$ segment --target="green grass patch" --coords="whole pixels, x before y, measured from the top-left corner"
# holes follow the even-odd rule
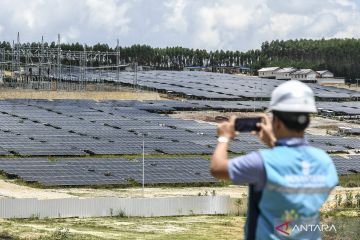
[[[321,214],[321,223],[330,226],[332,225],[335,226],[336,231],[325,232],[327,231],[322,232],[322,239],[333,240],[341,239],[345,240],[349,240],[360,239],[360,208],[335,208],[328,212]]]
[[[352,174],[347,175],[339,176],[339,185],[343,187],[360,187],[360,173]]]

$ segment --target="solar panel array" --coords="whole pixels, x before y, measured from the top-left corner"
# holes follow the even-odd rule
[[[137,73],[139,85],[151,89],[155,89],[162,92],[177,94],[186,97],[204,99],[232,100],[257,99],[269,99],[271,93],[274,88],[285,81],[270,79],[264,79],[256,77],[248,77],[206,72],[167,71],[147,71]],[[309,85],[314,91],[317,98],[324,99],[347,99],[360,97],[360,93],[351,90],[319,85],[310,83]],[[122,72],[120,75],[120,82],[124,84],[132,85],[134,81],[134,74],[130,72]],[[108,72],[108,79],[115,79],[115,73]]]
[[[65,159],[59,159],[51,161],[41,158],[20,158],[14,159],[0,158],[0,170],[6,173],[8,176],[17,177],[29,183],[36,182],[45,186],[69,186],[98,185],[129,185],[142,182],[142,159],[129,160],[121,158],[111,158],[91,159],[87,158]],[[209,183],[216,183],[217,181],[210,175],[209,170],[210,161],[200,158],[145,158],[144,184],[160,184]],[[332,157],[338,173],[338,174],[343,175],[355,173],[360,173],[360,155],[354,155],[347,159],[338,156]]]
[[[360,115],[360,101],[356,101],[358,102],[318,102],[317,105],[318,108],[321,108],[325,110],[330,110],[336,113],[335,115]]]
[[[360,173],[360,155],[350,155],[348,159],[342,157],[336,156],[332,157],[334,163],[336,167],[337,171],[339,175],[345,175],[355,173]]]
[[[61,161],[50,161],[45,159],[37,158],[6,159],[0,158],[0,169],[10,176],[17,177],[22,179],[27,182],[36,182],[46,186],[70,186],[93,185],[130,185],[136,183],[142,183],[142,159],[129,160],[120,158],[84,159],[61,159]],[[156,184],[169,183],[173,184],[196,183],[215,183],[218,181],[209,174],[210,161],[200,158],[150,158],[144,160],[144,184]]]
[[[54,161],[38,158],[22,158],[12,159],[0,158],[0,170],[6,173],[8,176],[20,178],[26,182],[31,183],[36,182],[45,186],[69,186],[98,185],[131,185],[135,183],[142,183],[142,159],[129,160],[121,158],[111,158],[91,159],[87,158],[83,159],[79,158],[75,159],[58,159]],[[207,183],[217,183],[217,180],[212,177],[209,172],[210,161],[200,158],[146,158],[144,162],[144,184],[164,184]],[[337,156],[333,157],[333,161],[336,167],[338,174],[345,175],[355,173],[360,173],[360,155],[354,155],[347,159]]]
[[[253,111],[263,111],[268,108],[270,102],[266,101],[230,101],[200,100],[178,101],[160,100],[155,101],[145,101],[141,102],[137,101],[129,101],[126,103],[121,103],[122,106],[131,106],[143,110],[158,112],[185,111],[200,111],[207,110],[248,112]],[[324,110],[330,110],[336,113],[334,115],[360,115],[360,102],[354,102],[317,102],[317,108]]]
[[[202,138],[199,131],[193,131],[189,129],[212,129],[215,133],[215,126],[189,121],[172,118],[130,107],[116,107],[111,102],[97,103],[93,101],[45,101],[23,100],[0,101],[0,149],[3,154],[12,154],[24,156],[44,156],[53,155],[57,156],[66,155],[109,154],[142,154],[142,143],[144,135],[146,153],[155,153],[210,154],[213,149],[207,146],[192,143],[186,140]]]
[[[143,137],[145,144],[145,153],[188,154],[211,154],[216,146],[216,126],[207,123],[173,118],[167,116],[138,109],[144,103],[137,105],[133,102],[115,101],[103,101],[105,102],[62,100],[51,101],[43,100],[8,100],[0,102],[0,155],[41,156],[65,156],[102,155],[142,154]],[[360,140],[338,137],[309,135],[308,138],[314,146],[318,146],[329,152],[346,152],[351,149],[360,150]],[[245,153],[265,147],[258,139],[251,135],[243,133],[230,145],[230,151],[236,153]],[[128,107],[127,103],[135,107]]]

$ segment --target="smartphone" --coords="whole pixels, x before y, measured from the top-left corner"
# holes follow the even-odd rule
[[[257,127],[257,123],[259,123],[261,122],[261,118],[260,117],[257,117],[253,118],[236,118],[235,121],[235,130],[239,132],[244,132],[259,131],[259,127]]]

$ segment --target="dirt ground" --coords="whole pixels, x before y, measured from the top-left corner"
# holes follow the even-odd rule
[[[17,184],[12,180],[0,179],[0,198],[29,198],[48,199],[67,198],[72,197],[76,197],[74,196],[66,193],[60,192],[55,191],[57,190],[34,188],[22,185]]]
[[[218,195],[228,195],[232,198],[246,198],[248,194],[248,186],[243,186],[229,185],[229,186],[197,187],[145,187],[144,192],[142,188],[135,187],[129,188],[118,188],[114,187],[109,189],[103,188],[97,188],[97,189],[86,187],[48,188],[50,189],[42,188],[35,188],[17,184],[12,180],[0,179],[0,198],[29,198],[48,199],[71,198],[77,197],[82,198],[107,197],[133,198],[138,197],[144,197],[148,198],[155,197],[186,196],[209,195],[215,194]],[[355,195],[360,192],[360,188],[353,188],[337,187],[332,193],[323,209],[326,210],[334,208],[336,194],[337,195],[342,195],[344,199],[347,192],[350,191]]]
[[[215,124],[215,119],[217,116],[221,116],[229,118],[234,115],[240,117],[255,117],[259,115],[259,113],[253,112],[229,112],[207,111],[189,111],[185,112],[176,112],[168,116],[176,118],[189,119],[193,120],[202,121]],[[310,125],[307,131],[309,134],[320,135],[327,135],[329,132],[336,133],[339,127],[343,127],[360,128],[360,124],[346,122],[332,119],[328,118],[318,117],[312,117]]]
[[[65,91],[48,91],[26,90],[7,90],[1,89],[0,94],[0,99],[47,99],[51,100],[58,99],[75,99],[100,100],[160,100],[160,96],[157,92],[131,91],[132,90],[124,91],[75,91],[71,92]]]
[[[211,187],[145,187],[144,194],[142,188],[118,188],[114,187],[109,189],[103,188],[96,189],[87,187],[77,188],[79,187],[57,188],[35,188],[17,184],[14,180],[0,179],[0,198],[29,198],[48,199],[69,198],[78,197],[82,198],[103,197],[121,197],[125,198],[132,197],[156,197],[179,196],[186,196],[209,195],[213,194],[214,190],[216,195],[229,195],[235,198],[241,198],[247,194],[247,187],[243,186],[233,186],[221,187],[217,186]]]
[[[343,127],[358,128],[360,127],[360,124],[346,122],[344,121],[340,121],[332,119],[319,117],[313,117],[311,121],[310,127],[308,129],[308,133],[316,135],[325,135],[328,133],[333,133],[337,132],[339,127]]]
[[[323,86],[334,86],[334,87],[346,89],[356,91],[360,91],[360,85],[355,84],[351,84],[350,86],[346,84],[340,84],[332,85],[326,84]]]

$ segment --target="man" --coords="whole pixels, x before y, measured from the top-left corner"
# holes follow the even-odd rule
[[[211,160],[211,172],[214,177],[225,180],[229,179],[235,184],[249,184],[248,214],[245,229],[245,239],[320,239],[320,233],[319,228],[315,228],[304,230],[305,225],[314,225],[319,226],[319,210],[328,197],[331,190],[337,185],[338,181],[336,170],[330,157],[322,150],[310,146],[304,138],[304,132],[310,121],[310,113],[317,113],[313,92],[308,86],[301,82],[292,80],[284,83],[277,87],[272,93],[269,109],[272,114],[272,120],[266,115],[262,114],[262,122],[258,123],[259,131],[255,134],[270,148],[249,153],[243,156],[228,160],[227,152],[229,143],[237,134],[234,129],[235,117],[218,125],[218,144]]]

